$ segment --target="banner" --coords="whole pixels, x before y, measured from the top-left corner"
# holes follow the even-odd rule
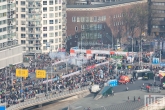
[[[162,42],[160,42],[160,49],[162,49]]]
[[[156,50],[158,47],[158,42],[156,40],[154,44],[156,44],[154,46]]]
[[[163,50],[165,53],[165,40],[163,43]]]
[[[94,69],[95,67],[95,65],[90,65],[92,66],[87,66],[86,70]]]
[[[28,77],[28,70],[26,69],[16,69],[16,77]]]
[[[44,70],[36,70],[36,78],[46,78],[46,71]]]

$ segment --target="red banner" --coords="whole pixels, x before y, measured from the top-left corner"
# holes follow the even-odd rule
[[[95,67],[95,65],[90,65],[92,66],[88,66],[86,69],[88,70],[96,68]]]

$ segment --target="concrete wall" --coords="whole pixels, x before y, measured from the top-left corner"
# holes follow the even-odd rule
[[[0,69],[1,69],[5,67],[10,65],[11,64],[18,64],[23,62],[23,55],[22,46],[14,46],[1,50],[0,51]]]

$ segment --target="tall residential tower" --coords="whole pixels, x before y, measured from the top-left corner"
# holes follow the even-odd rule
[[[61,0],[48,0],[50,1],[44,0],[23,0],[21,1],[16,1],[17,3],[16,8],[17,6],[17,34],[19,41],[19,43],[23,44],[24,50],[25,51],[29,53],[42,53],[49,52],[50,50],[51,49],[52,51],[56,51],[59,49],[63,48],[62,42],[63,44],[63,39],[65,36],[63,38],[64,29],[63,25],[65,26],[66,23],[62,21],[65,20],[66,22],[66,13],[65,2],[64,2]],[[50,48],[49,50],[45,44],[49,43],[51,48]]]

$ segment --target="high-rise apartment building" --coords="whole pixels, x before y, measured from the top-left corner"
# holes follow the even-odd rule
[[[50,50],[51,49],[52,51],[56,51],[59,49],[63,48],[63,40],[65,36],[66,12],[66,5],[64,1],[60,0],[48,0],[50,1],[44,0],[20,0],[22,1],[17,0],[16,3],[17,10],[16,14],[17,18],[17,34],[19,41],[20,44],[23,44],[24,51],[28,52],[29,53],[42,53],[49,52]],[[48,48],[47,47],[47,43],[49,43],[51,48],[49,50]]]
[[[16,36],[15,29],[15,19],[16,21],[15,16],[15,2],[12,0],[0,0],[0,49],[10,45],[12,45],[12,44],[16,37],[14,36]],[[14,44],[16,42],[15,40]]]

